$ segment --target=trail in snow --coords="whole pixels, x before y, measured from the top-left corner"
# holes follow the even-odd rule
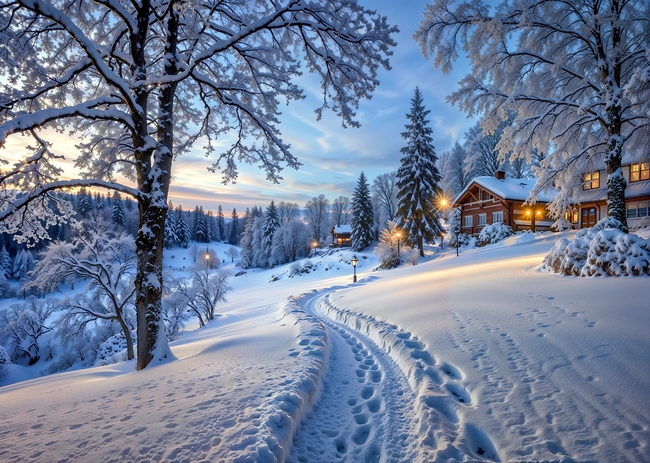
[[[417,449],[415,440],[417,419],[414,405],[416,398],[405,376],[389,355],[363,334],[319,314],[318,308],[327,294],[317,294],[301,304],[308,313],[318,316],[326,324],[330,351],[329,361],[323,381],[321,397],[294,437],[292,452],[287,463],[347,461],[354,462],[402,461],[414,461]]]

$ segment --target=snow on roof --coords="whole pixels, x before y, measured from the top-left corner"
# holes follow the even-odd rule
[[[600,188],[580,191],[576,196],[576,202],[580,203],[584,203],[596,201],[604,201],[607,197],[607,188],[604,186]],[[639,182],[628,183],[625,192],[625,197],[629,199],[643,196],[650,195],[650,181],[643,181]]]
[[[490,176],[480,176],[474,178],[456,198],[453,203],[458,202],[461,197],[465,194],[474,183],[502,198],[507,200],[526,201],[530,193],[536,182],[536,179],[514,179],[512,178],[500,179]],[[556,196],[556,191],[539,193],[537,202],[550,202]]]
[[[339,225],[341,226],[336,226],[334,227],[335,231],[336,234],[340,234],[351,233],[351,225]]]

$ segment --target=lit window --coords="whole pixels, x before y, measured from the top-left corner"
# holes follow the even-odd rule
[[[464,219],[464,227],[472,227],[473,225],[473,216],[465,216]]]
[[[486,215],[485,213],[483,214],[479,214],[478,217],[478,226],[482,226],[486,225]]]
[[[600,188],[600,171],[589,173],[584,174],[584,183],[583,190],[595,189]]]
[[[498,211],[500,212],[493,212],[492,215],[492,224],[500,222],[503,223],[504,217],[503,211]]]
[[[650,179],[650,162],[641,162],[643,163],[632,164],[630,168],[630,182],[633,182]]]

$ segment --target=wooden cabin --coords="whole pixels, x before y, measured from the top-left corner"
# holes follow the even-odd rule
[[[582,190],[575,195],[575,209],[566,216],[575,228],[585,228],[594,226],[598,221],[606,217],[608,213],[607,202],[607,174],[604,162],[596,165],[583,174]],[[625,193],[628,225],[632,229],[650,216],[650,160],[626,161],[624,156],[622,170],[627,182]]]
[[[332,242],[331,247],[350,247],[351,229],[351,225],[340,225],[338,226],[334,226],[331,231],[332,238]]]
[[[505,172],[498,171],[494,177],[482,176],[474,178],[468,186],[454,200],[453,207],[462,209],[461,228],[463,234],[478,235],[484,226],[495,223],[500,222],[511,227],[514,232],[525,230],[540,231],[549,231],[555,220],[549,217],[546,206],[553,198],[549,195],[541,195],[536,204],[532,205],[523,205],[535,183],[535,179],[517,179],[505,178]]]

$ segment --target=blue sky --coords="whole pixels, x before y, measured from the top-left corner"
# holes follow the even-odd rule
[[[401,136],[415,87],[420,86],[433,130],[434,144],[438,155],[447,150],[473,123],[465,114],[445,101],[445,97],[457,88],[457,83],[468,70],[460,62],[452,74],[446,75],[434,68],[432,62],[423,58],[412,36],[422,18],[425,2],[418,0],[361,0],[362,4],[375,9],[400,29],[391,61],[392,71],[380,71],[379,78],[381,84],[370,101],[362,99],[357,115],[361,128],[342,128],[340,119],[331,113],[325,113],[321,121],[316,121],[314,110],[318,105],[320,93],[315,84],[304,88],[307,98],[284,107],[280,128],[283,139],[292,145],[292,152],[303,165],[296,171],[287,167],[282,173],[284,180],[278,185],[266,181],[264,172],[254,166],[240,165],[240,175],[236,184],[223,185],[219,174],[208,173],[207,168],[215,161],[204,157],[199,143],[192,154],[182,156],[175,161],[170,197],[174,204],[192,210],[198,203],[208,210],[215,210],[220,203],[228,216],[235,207],[239,213],[254,205],[266,207],[271,200],[297,202],[301,207],[313,197],[323,193],[330,201],[340,195],[351,196],[360,172],[364,171],[370,181],[380,174],[395,170],[399,167],[400,149],[405,143]]]

